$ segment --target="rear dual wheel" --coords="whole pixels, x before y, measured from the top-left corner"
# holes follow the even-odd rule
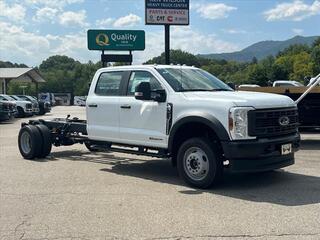
[[[43,158],[50,154],[52,145],[51,144],[51,134],[49,128],[44,125],[39,124],[41,125],[26,125],[21,128],[19,133],[18,142],[19,150],[22,156],[26,159]]]

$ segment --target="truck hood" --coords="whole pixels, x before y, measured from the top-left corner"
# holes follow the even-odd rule
[[[22,105],[20,104],[26,105],[24,104],[29,104],[32,102],[21,100],[17,100],[12,102],[16,102],[14,103],[19,104]]]
[[[189,100],[196,101],[206,101],[211,102],[217,101],[221,102],[232,103],[236,106],[251,106],[257,109],[262,108],[292,107],[296,106],[295,102],[289,97],[277,94],[263,93],[258,92],[240,91],[225,91],[221,92],[184,92],[184,96]]]

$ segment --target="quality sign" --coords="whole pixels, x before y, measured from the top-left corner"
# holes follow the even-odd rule
[[[142,30],[88,30],[87,34],[88,46],[88,50],[117,50],[121,51],[136,50],[145,50],[145,32]]]
[[[146,24],[153,25],[161,25],[165,24],[170,25],[189,25],[189,0],[145,0],[145,20]]]

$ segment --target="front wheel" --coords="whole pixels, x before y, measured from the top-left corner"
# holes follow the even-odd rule
[[[23,108],[19,107],[17,107],[17,112],[18,110],[17,116],[21,118],[25,117],[25,113]]]
[[[178,151],[177,160],[177,164],[179,175],[189,184],[195,187],[202,188],[207,188],[213,185],[218,183],[221,179],[223,174],[223,163],[221,159],[221,155],[217,149],[217,147],[206,138],[192,138],[185,141],[181,146]]]

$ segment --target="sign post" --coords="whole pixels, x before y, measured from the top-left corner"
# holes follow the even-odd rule
[[[170,64],[170,25],[189,25],[189,0],[145,0],[145,21],[146,25],[164,25],[165,29],[165,58],[166,64]]]
[[[104,30],[92,29],[87,31],[88,49],[91,50],[98,50],[102,51],[101,60],[104,67],[106,62],[125,62],[132,63],[132,51],[139,50],[145,50],[145,32],[142,30]],[[129,51],[129,55],[117,55],[113,54],[105,55],[103,51]]]

